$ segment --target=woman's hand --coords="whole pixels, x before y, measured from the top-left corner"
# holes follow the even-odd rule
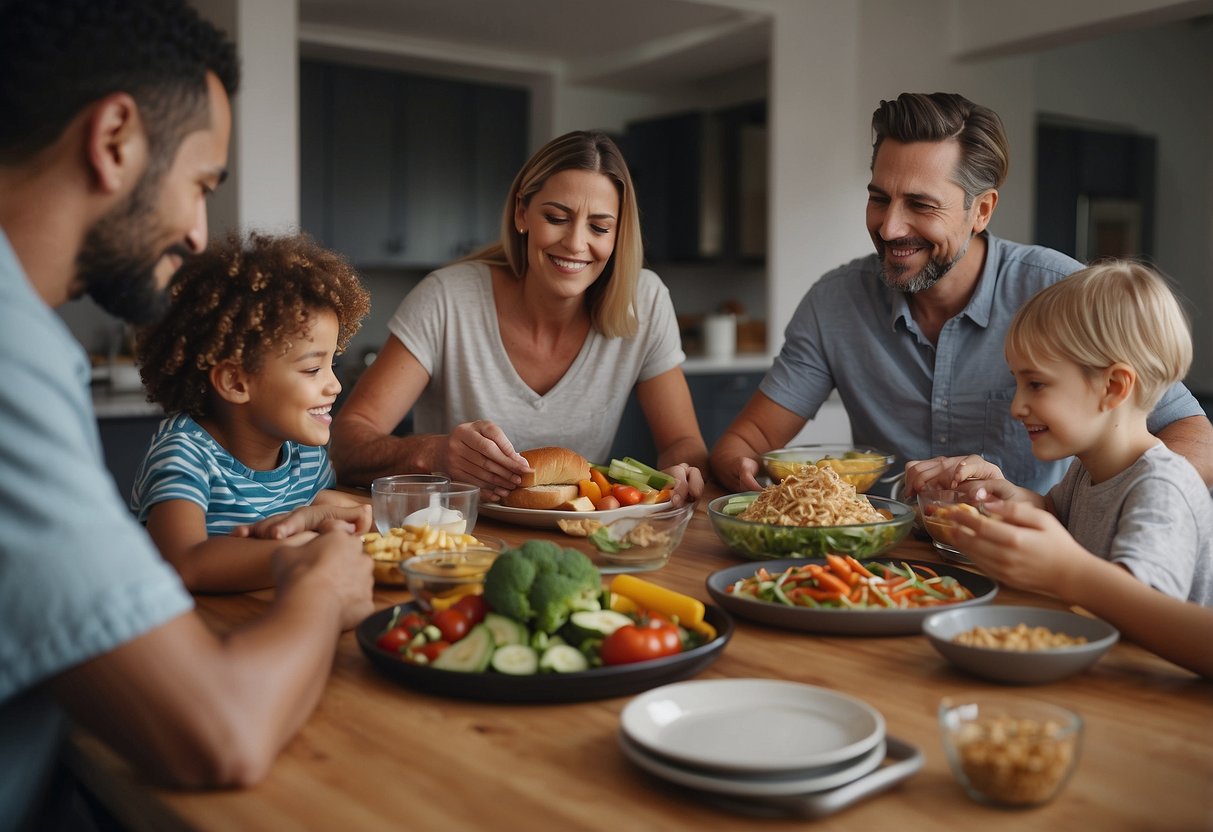
[[[670,497],[671,507],[678,507],[688,502],[697,500],[702,494],[704,486],[704,480],[701,472],[698,468],[684,463],[665,468],[663,472],[674,477],[675,482],[671,487],[671,493]]]
[[[502,430],[488,419],[459,424],[448,436],[446,446],[446,466],[443,470],[454,480],[479,485],[485,498],[494,501],[501,499],[521,483],[521,475],[532,470],[526,459],[516,452]]]
[[[921,491],[931,489],[955,490],[968,480],[1005,480],[999,467],[977,455],[952,457],[937,457],[925,460],[909,460],[905,467],[905,482],[902,494],[904,499],[912,499]],[[997,486],[990,485],[990,494],[996,493]]]
[[[234,527],[230,534],[234,537],[248,537],[283,541],[305,532],[321,533],[339,531],[349,534],[361,534],[370,530],[372,523],[372,508],[369,504],[359,505],[311,505],[298,508],[290,512],[274,516],[252,524]]]

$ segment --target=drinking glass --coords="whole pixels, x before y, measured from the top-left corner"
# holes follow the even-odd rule
[[[386,535],[390,529],[402,526],[406,518],[417,511],[428,508],[431,502],[431,495],[442,495],[451,482],[448,476],[437,474],[402,474],[378,478],[373,481],[371,487],[374,524],[380,533]]]

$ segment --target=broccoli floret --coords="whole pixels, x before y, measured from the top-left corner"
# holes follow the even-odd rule
[[[598,609],[601,589],[601,578],[597,569],[585,555],[573,549],[565,549],[550,541],[532,540],[517,548],[504,551],[494,562],[486,576],[485,599],[496,612],[522,622],[532,624],[539,632],[553,633],[562,626],[572,612],[581,609]]]

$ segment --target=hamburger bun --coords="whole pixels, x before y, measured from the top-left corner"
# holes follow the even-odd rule
[[[507,507],[546,510],[559,509],[566,503],[579,497],[578,481],[590,478],[589,463],[584,457],[566,448],[551,446],[522,451],[521,455],[527,460],[533,470],[530,474],[523,475],[521,484],[507,495],[502,502]]]
[[[514,489],[503,499],[502,504],[509,507],[529,509],[546,510],[559,509],[563,504],[576,498],[579,493],[578,485],[570,484],[548,484]]]
[[[534,473],[523,475],[519,488],[556,484],[573,484],[590,478],[590,467],[588,461],[582,456],[566,448],[550,446],[523,451],[519,454],[528,461]]]

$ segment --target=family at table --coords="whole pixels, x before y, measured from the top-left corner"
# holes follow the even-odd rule
[[[380,352],[339,410],[334,361],[364,320],[371,301],[352,267],[304,235],[237,234],[208,247],[207,198],[225,179],[239,67],[233,43],[180,0],[130,4],[116,0],[28,0],[0,8],[0,359],[6,379],[0,397],[0,830],[50,825],[66,784],[55,759],[70,718],[170,784],[243,787],[261,780],[320,700],[338,638],[372,612],[372,568],[358,537],[371,527],[370,507],[334,486],[365,486],[380,475],[437,471],[481,487],[482,500],[500,500],[531,470],[519,451],[555,443],[604,461],[632,390],[642,409],[677,506],[701,497],[708,475],[726,490],[758,489],[758,457],[791,441],[836,389],[846,407],[855,443],[890,450],[905,467],[903,496],[931,487],[961,488],[986,510],[958,517],[952,542],[996,580],[1082,605],[1143,646],[1204,676],[1213,676],[1206,638],[1213,630],[1213,427],[1182,382],[1192,361],[1191,329],[1165,279],[1136,262],[1080,263],[1056,251],[1001,239],[988,233],[1010,157],[999,115],[954,93],[904,93],[876,107],[866,223],[875,250],[813,281],[760,388],[709,454],[695,417],[673,305],[661,278],[645,267],[636,196],[624,157],[605,133],[578,130],[550,140],[525,163],[505,196],[500,241],[430,274],[399,304]],[[140,328],[137,349],[147,394],[167,412],[128,495],[119,495],[105,467],[89,395],[87,357],[53,310],[82,295]],[[190,592],[238,592],[272,586],[277,593],[264,618],[220,636],[202,623]],[[393,435],[411,410],[417,432]]]

